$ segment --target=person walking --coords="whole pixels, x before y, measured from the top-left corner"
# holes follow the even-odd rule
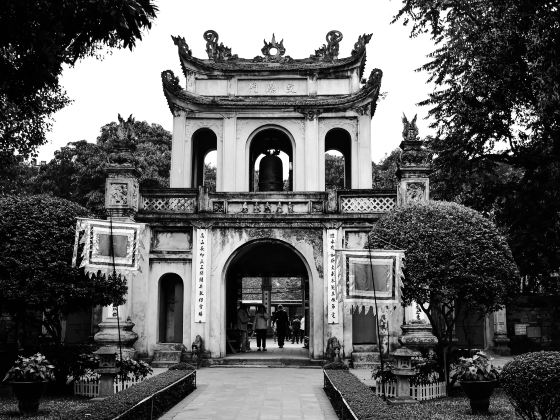
[[[278,309],[275,313],[275,317],[274,320],[276,325],[277,331],[278,347],[283,349],[286,335],[288,334],[289,321],[287,313],[283,310],[283,305],[278,305]]]
[[[262,345],[262,352],[267,351],[266,346],[266,337],[268,325],[269,316],[266,312],[264,305],[259,305],[256,312],[255,317],[254,324],[254,328],[256,335],[257,347],[257,351],[261,351],[261,343]]]
[[[295,316],[294,320],[292,322],[292,338],[291,342],[293,345],[295,341],[298,345],[300,341],[300,324],[301,326],[300,320],[298,316]]]
[[[305,318],[303,315],[300,320],[300,334],[301,340],[304,345],[304,348],[307,348],[305,341],[305,336],[306,338],[305,331]]]
[[[237,313],[237,328],[239,332],[240,340],[240,352],[247,352],[247,328],[249,320],[249,316],[244,305],[241,303],[239,303],[239,307]]]

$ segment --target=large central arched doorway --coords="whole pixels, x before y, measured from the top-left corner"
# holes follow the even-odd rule
[[[287,313],[291,322],[296,317],[304,319],[304,336],[310,336],[309,285],[308,271],[302,259],[291,246],[281,241],[270,239],[265,239],[252,242],[240,248],[231,262],[226,272],[225,284],[226,292],[226,352],[229,354],[238,352],[240,346],[238,333],[236,327],[238,306],[240,302],[247,308],[250,318],[250,324],[258,306],[264,304],[269,315],[273,317],[280,304]],[[273,330],[269,328],[267,339],[267,347],[270,352],[279,347],[274,343]],[[302,339],[298,347],[301,353],[308,355]]]

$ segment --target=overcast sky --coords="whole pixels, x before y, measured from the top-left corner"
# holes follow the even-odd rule
[[[426,84],[427,74],[414,71],[427,61],[426,55],[434,49],[429,37],[409,39],[409,29],[400,23],[389,24],[402,2],[394,0],[297,1],[285,0],[276,2],[239,0],[235,1],[220,0],[191,2],[175,0],[157,1],[159,12],[151,30],[146,32],[134,50],[115,50],[100,60],[91,57],[64,71],[60,82],[74,103],[54,115],[53,129],[48,135],[49,143],[40,148],[38,160],[51,160],[55,151],[70,142],[84,139],[94,143],[102,126],[117,119],[118,112],[124,116],[133,114],[136,119],[160,124],[168,130],[172,130],[172,117],[162,92],[160,72],[170,68],[184,83],[176,48],[171,39],[171,34],[184,36],[195,57],[207,58],[203,33],[210,28],[219,33],[219,41],[232,48],[232,53],[244,58],[252,58],[262,53],[263,39],[270,40],[274,31],[277,40],[283,39],[287,55],[296,58],[306,58],[325,42],[326,32],[335,29],[341,31],[344,37],[340,45],[339,58],[348,57],[359,34],[374,33],[367,47],[366,79],[373,68],[380,68],[383,72],[381,91],[388,95],[379,103],[372,121],[372,160],[377,161],[399,145],[402,129],[401,116],[404,111],[410,119],[417,112],[421,137],[430,133],[425,118],[428,108],[415,105],[426,97],[432,88]]]

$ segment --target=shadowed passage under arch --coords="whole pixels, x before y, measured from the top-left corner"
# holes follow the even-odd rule
[[[238,347],[236,329],[238,304],[241,303],[248,309],[250,317],[258,305],[265,305],[268,313],[271,317],[281,303],[291,320],[294,316],[305,317],[305,331],[309,333],[309,285],[308,270],[302,259],[289,245],[277,240],[265,239],[252,242],[241,247],[231,262],[227,270],[225,279],[226,297],[226,329],[229,342],[234,344],[226,349],[229,353],[236,352]],[[268,336],[272,337],[272,329],[269,328]]]
[[[182,278],[178,275],[173,273],[169,273],[162,276],[159,283],[159,343],[183,343],[183,294],[184,288]]]

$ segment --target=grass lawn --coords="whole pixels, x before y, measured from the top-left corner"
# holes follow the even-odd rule
[[[516,416],[514,409],[501,389],[497,389],[491,398],[490,403],[489,415],[472,415],[471,412],[468,398],[460,391],[456,393],[457,395],[445,398],[422,402],[413,406],[398,406],[398,409],[402,409],[404,416],[410,419],[415,418],[441,420],[445,419],[474,420],[482,419],[491,420],[521,419]]]
[[[63,413],[83,407],[91,403],[89,398],[76,396],[59,396],[45,395],[41,398],[38,415],[31,417],[24,417],[20,416],[17,405],[17,400],[8,394],[9,395],[0,395],[0,420],[23,418],[28,419],[58,419]]]

